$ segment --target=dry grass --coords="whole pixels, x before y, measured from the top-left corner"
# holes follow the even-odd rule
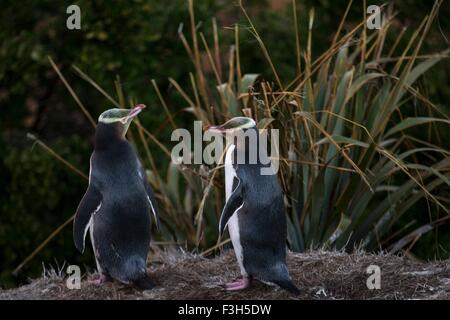
[[[302,292],[298,299],[450,299],[450,261],[423,263],[417,262],[405,257],[368,254],[361,251],[351,254],[336,252],[315,251],[302,254],[289,253],[288,264],[293,278],[300,288]],[[181,252],[158,252],[154,255],[149,271],[157,286],[152,290],[142,292],[130,287],[114,282],[98,286],[89,283],[86,279],[82,279],[82,290],[70,290],[66,288],[64,278],[56,272],[46,272],[42,278],[34,280],[29,284],[16,289],[0,291],[0,299],[295,299],[286,292],[278,288],[256,283],[249,289],[239,292],[228,292],[221,289],[221,284],[238,276],[238,269],[233,252],[229,250],[216,258],[208,258]],[[381,269],[381,290],[368,290],[366,286],[366,268],[370,265],[378,265]],[[92,274],[85,277],[92,278]]]

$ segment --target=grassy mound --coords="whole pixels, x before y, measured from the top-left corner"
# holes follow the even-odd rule
[[[176,252],[160,252],[154,255],[148,271],[158,286],[152,290],[139,291],[131,287],[115,282],[106,283],[100,286],[88,282],[94,275],[89,273],[83,277],[80,290],[68,290],[64,275],[53,270],[45,272],[41,278],[32,280],[30,284],[12,290],[0,290],[0,299],[450,299],[450,261],[423,263],[395,255],[369,254],[360,251],[350,254],[339,252],[312,251],[302,254],[289,253],[288,263],[292,278],[301,290],[301,295],[294,298],[281,289],[256,282],[249,289],[238,292],[228,292],[222,289],[222,284],[233,279],[239,275],[237,264],[233,252],[229,250],[216,258],[207,258],[191,254]],[[366,271],[369,265],[378,265],[381,270],[381,288],[377,290],[368,290],[366,282],[369,275]]]

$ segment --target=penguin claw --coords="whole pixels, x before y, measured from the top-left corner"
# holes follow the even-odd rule
[[[244,278],[240,278],[238,281],[232,282],[225,284],[225,290],[230,291],[235,291],[244,289],[249,287],[251,283],[250,279],[248,278],[242,277]]]

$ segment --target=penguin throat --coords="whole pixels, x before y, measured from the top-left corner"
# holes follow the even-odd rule
[[[106,149],[110,146],[114,144],[114,142],[119,142],[126,141],[125,135],[127,131],[129,124],[124,125],[118,122],[109,124],[102,123],[98,123],[95,138],[95,149]]]

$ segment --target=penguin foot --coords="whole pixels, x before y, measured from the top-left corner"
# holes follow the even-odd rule
[[[249,287],[251,283],[251,281],[250,279],[246,277],[243,277],[238,280],[239,281],[232,282],[225,284],[225,290],[230,291],[232,291],[241,290]]]
[[[109,281],[110,279],[107,275],[101,274],[99,274],[95,279],[87,281],[90,283],[96,285],[102,285],[104,283]]]

